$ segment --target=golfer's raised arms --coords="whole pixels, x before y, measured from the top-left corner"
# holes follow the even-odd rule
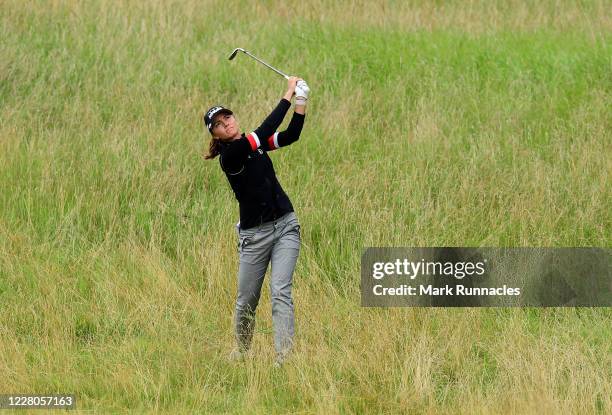
[[[247,135],[228,143],[226,148],[221,153],[220,158],[220,162],[224,170],[231,172],[239,170],[246,160],[250,152],[255,151],[264,144],[267,148],[267,138],[273,135],[282,122],[286,113],[292,104],[283,97],[276,107],[257,129]]]
[[[249,153],[260,148],[266,151],[271,151],[290,144],[298,140],[303,127],[305,115],[294,112],[291,120],[286,130],[280,132],[275,131],[282,122],[291,104],[290,102],[283,98],[276,107],[257,129],[247,135],[240,138],[229,143],[227,147],[220,155],[220,161],[223,169],[229,172],[234,172],[241,169]]]
[[[265,147],[266,151],[271,151],[291,144],[299,139],[303,127],[305,115],[294,112],[291,120],[286,130],[280,132],[276,132],[266,140],[266,143],[262,143],[262,147]]]
[[[277,106],[262,123],[260,126],[251,133],[247,135],[247,138],[251,144],[251,147],[253,151],[264,144],[268,137],[272,136],[276,131],[282,122],[291,105],[290,101],[284,98],[282,98]]]

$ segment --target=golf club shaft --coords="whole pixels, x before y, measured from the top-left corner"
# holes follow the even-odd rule
[[[282,76],[286,79],[290,79],[288,78],[290,77],[281,71],[273,67],[260,59],[253,55],[249,52],[245,50],[243,50],[244,53],[256,60],[270,69]]]

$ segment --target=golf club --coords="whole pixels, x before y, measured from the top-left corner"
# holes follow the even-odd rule
[[[233,60],[237,54],[238,50],[244,53],[254,59],[285,78],[285,79],[289,79],[289,76],[265,62],[253,55],[249,52],[246,50],[242,48],[237,48],[233,50],[228,59]]]

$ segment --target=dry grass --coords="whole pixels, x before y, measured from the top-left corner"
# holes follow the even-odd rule
[[[610,309],[372,309],[359,307],[360,254],[369,246],[610,246],[611,94],[610,12],[606,1],[480,2],[205,2],[20,1],[0,1],[0,276],[0,393],[75,393],[82,412],[253,413],[609,413],[612,407]],[[236,265],[235,238],[236,202],[216,162],[203,162],[207,141],[199,120],[203,110],[217,101],[235,109],[244,130],[254,127],[282,94],[283,82],[250,61],[226,62],[225,55],[238,45],[253,50],[279,67],[307,78],[314,91],[301,141],[273,156],[279,178],[294,204],[302,226],[303,245],[294,280],[297,325],[296,354],[283,371],[273,371],[270,296],[266,289],[260,302],[253,357],[240,366],[225,361],[231,347]]]

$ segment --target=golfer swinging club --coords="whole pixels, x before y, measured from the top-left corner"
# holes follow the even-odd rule
[[[220,166],[225,174],[239,204],[240,220],[237,225],[239,261],[238,284],[234,323],[237,346],[230,354],[230,360],[242,359],[250,347],[255,325],[255,315],[267,266],[271,261],[271,279],[270,283],[274,334],[274,343],[276,354],[275,366],[280,366],[292,348],[294,331],[294,309],[291,292],[293,274],[300,248],[300,226],[291,202],[278,181],[268,152],[287,146],[298,140],[304,123],[306,102],[309,91],[307,84],[298,77],[288,77],[288,89],[278,104],[258,128],[246,135],[240,132],[238,122],[232,111],[221,106],[212,107],[205,113],[204,122],[212,136],[207,159],[212,159],[219,155]],[[291,105],[291,99],[295,95],[295,111],[286,130],[277,131]]]

